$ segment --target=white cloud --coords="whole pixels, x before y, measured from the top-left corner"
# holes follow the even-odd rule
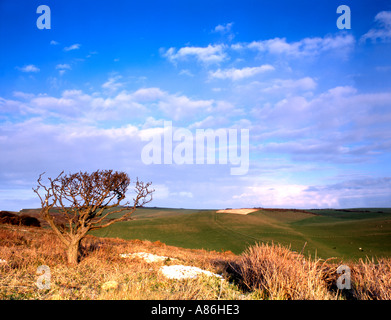
[[[212,71],[209,73],[210,77],[214,78],[223,79],[230,79],[234,81],[239,80],[257,75],[257,74],[266,72],[267,71],[271,71],[275,69],[273,66],[267,64],[257,67],[247,67],[240,69],[230,68],[232,69],[223,69],[225,70],[218,69],[217,71],[213,72]]]
[[[227,115],[222,113],[216,115],[216,112],[214,115],[210,115],[200,121],[197,121],[187,127],[190,129],[211,129],[218,130],[218,129],[230,127],[231,124],[229,119],[225,116]],[[246,128],[249,126],[243,125],[239,125],[239,128]],[[240,120],[237,121],[240,122]]]
[[[85,104],[89,102],[90,100],[89,96],[84,94],[78,90],[73,90],[71,91],[64,91],[61,97],[58,98],[44,94],[38,95],[34,97],[29,101],[24,104],[24,111],[31,115],[40,115],[46,117],[55,117],[62,120],[70,119],[70,118],[74,119],[83,115]]]
[[[272,81],[272,85],[268,87],[263,89],[264,92],[275,92],[280,93],[288,91],[290,91],[289,92],[301,90],[299,91],[305,91],[314,90],[316,87],[316,82],[313,78],[309,77],[305,77],[300,79],[295,80],[291,79],[276,79]]]
[[[14,91],[13,94],[13,96],[17,98],[21,98],[25,100],[29,100],[33,98],[35,96],[34,94],[26,93],[19,91]]]
[[[147,129],[159,127],[164,127],[164,120],[162,119],[156,119],[153,117],[147,117],[142,127],[142,129]]]
[[[56,69],[64,69],[71,70],[71,66],[68,64],[57,64],[56,67]]]
[[[115,128],[101,128],[76,121],[65,123],[48,124],[41,118],[32,118],[32,119],[0,128],[0,136],[7,136],[4,141],[0,139],[0,148],[4,151],[0,160],[0,188],[11,179],[13,184],[17,177],[26,182],[31,192],[31,186],[35,185],[38,175],[45,171],[50,175],[54,171],[56,175],[63,170],[75,171],[107,168],[132,167],[141,162],[140,155],[142,143],[139,137],[139,130],[131,125]],[[12,173],[12,177],[6,178],[8,172]],[[9,159],[16,159],[10,164]]]
[[[40,71],[40,69],[34,65],[32,64],[28,65],[27,65],[23,67],[18,67],[18,68],[20,71],[28,73],[33,72],[35,73]]]
[[[173,198],[177,199],[178,197],[181,198],[193,198],[193,193],[188,191],[181,191],[177,192],[173,191],[170,191],[170,189],[167,185],[163,184],[155,184],[157,185],[153,185],[154,191],[155,189],[154,195],[154,199],[157,200],[173,199]]]
[[[182,191],[178,192],[173,192],[169,195],[173,197],[178,197],[193,198],[193,194],[194,193],[185,191]]]
[[[50,45],[57,45],[60,43],[54,40],[51,40],[50,43]]]
[[[212,32],[221,34],[223,36],[230,42],[234,39],[235,35],[232,31],[233,22],[229,22],[231,23],[221,24],[217,25],[212,31]]]
[[[179,75],[185,75],[190,77],[194,77],[194,74],[190,73],[192,72],[187,69],[182,69],[179,73]]]
[[[226,101],[198,100],[179,94],[171,94],[158,88],[142,88],[133,92],[121,92],[110,98],[101,93],[90,95],[78,90],[66,90],[58,97],[14,92],[15,100],[0,99],[0,112],[11,110],[15,116],[19,109],[31,119],[17,123],[8,123],[0,128],[0,148],[3,152],[0,162],[0,181],[15,182],[20,176],[27,186],[35,182],[40,172],[47,171],[49,176],[57,174],[62,170],[72,171],[111,168],[128,171],[148,181],[152,180],[157,191],[156,205],[162,204],[181,207],[198,206],[197,199],[205,199],[200,206],[221,207],[231,206],[302,207],[308,208],[349,206],[363,199],[363,206],[369,203],[386,204],[386,196],[390,194],[390,180],[356,181],[351,180],[333,184],[317,185],[304,182],[286,181],[282,179],[302,171],[310,178],[315,169],[306,170],[307,163],[291,162],[286,156],[283,163],[271,161],[274,167],[269,168],[256,161],[252,163],[263,171],[262,175],[250,170],[244,180],[233,180],[223,172],[228,167],[216,166],[146,166],[140,159],[141,150],[146,145],[140,138],[162,133],[162,117],[154,112],[148,114],[148,104],[152,103],[172,119],[179,112],[180,118],[201,114],[200,121],[194,120],[191,128],[211,128],[217,123],[220,127],[233,124],[228,118],[228,123],[220,122],[234,111],[235,105]],[[324,161],[329,156],[335,159],[349,155],[365,156],[391,148],[391,133],[377,131],[378,136],[370,138],[375,133],[372,129],[387,123],[386,116],[391,113],[377,113],[381,121],[365,123],[355,126],[359,120],[367,120],[368,116],[390,105],[391,97],[390,93],[360,94],[354,87],[336,87],[310,99],[298,96],[288,97],[266,109],[261,109],[260,113],[264,118],[250,116],[254,124],[251,134],[252,155],[267,155],[272,152],[287,153],[291,156],[310,156]],[[103,128],[95,121],[111,119],[133,119],[142,110],[145,127],[141,123],[123,124]],[[346,123],[352,127],[349,131],[339,131],[338,125],[331,123],[334,118],[347,118]],[[256,126],[270,135],[257,137]],[[50,123],[53,114],[59,116],[59,123]],[[255,149],[260,140],[265,142],[264,149]],[[2,178],[10,171],[16,176],[6,179]],[[362,143],[362,149],[351,144],[357,141]],[[211,194],[224,194],[222,198],[211,197]],[[282,86],[294,83],[276,82]],[[312,86],[304,81],[301,86]],[[373,143],[368,139],[376,139],[377,143]],[[168,183],[166,176],[173,177]],[[11,164],[8,159],[16,159]],[[185,183],[193,180],[191,185]],[[325,166],[319,166],[323,171]]]
[[[366,161],[391,150],[391,133],[387,125],[391,120],[391,94],[386,92],[362,94],[352,86],[336,87],[319,94],[307,95],[306,93],[316,88],[316,81],[308,76],[300,79],[276,79],[266,89],[273,93],[283,93],[284,99],[279,96],[274,101],[270,100],[262,104],[255,105],[251,112],[237,102],[242,100],[230,100],[198,99],[179,93],[173,94],[156,87],[142,88],[135,91],[123,91],[109,96],[104,92],[88,94],[80,90],[66,90],[60,96],[36,95],[15,91],[13,100],[0,98],[0,115],[8,119],[10,111],[13,118],[39,118],[64,124],[68,123],[89,124],[87,132],[91,126],[109,122],[111,126],[123,126],[130,121],[133,125],[137,124],[140,128],[153,129],[162,124],[162,119],[176,121],[187,121],[185,125],[189,128],[216,128],[237,126],[251,129],[252,148],[261,154],[272,153],[286,155],[294,159],[309,161],[319,161],[333,163]],[[253,87],[259,96],[267,96],[261,87]]]
[[[86,58],[90,58],[94,55],[97,55],[99,53],[96,51],[91,51],[86,57]],[[116,61],[116,59],[113,60]]]
[[[247,204],[246,207],[256,206],[290,208],[303,208],[338,207],[339,204],[338,199],[335,194],[322,193],[318,192],[310,192],[307,185],[276,183],[257,186],[251,186],[245,187],[242,193],[233,196],[234,199],[239,201],[244,204]]]
[[[225,33],[226,33],[230,32],[233,25],[233,22],[229,22],[231,23],[227,23],[223,25],[220,24],[218,25],[214,28],[214,32]]]
[[[162,184],[155,184],[153,187],[155,191],[153,195],[154,199],[157,200],[167,199],[170,197],[170,193],[169,189],[166,185]]]
[[[71,66],[68,64],[57,64],[56,67],[57,70],[59,70],[59,74],[61,75],[66,74],[64,73],[68,70],[71,70]]]
[[[323,38],[319,37],[305,38],[299,41],[289,43],[285,38],[277,38],[266,40],[254,41],[246,45],[243,45],[232,47],[234,49],[241,49],[246,47],[250,49],[254,49],[260,52],[267,52],[273,54],[283,54],[295,57],[315,56],[323,52],[335,52],[341,54],[345,54],[350,51],[353,47],[355,40],[352,35],[338,35],[336,36],[327,36]]]
[[[0,97],[0,115],[9,113],[18,114],[21,112],[22,112],[24,103],[18,101],[7,99]]]
[[[212,99],[208,100],[192,99],[185,95],[168,93],[158,88],[142,88],[133,92],[128,92],[124,90],[118,93],[113,92],[120,87],[113,78],[103,85],[104,92],[100,93],[98,92],[92,95],[84,93],[80,90],[65,90],[60,97],[51,96],[47,94],[31,95],[21,92],[17,92],[14,96],[23,100],[21,101],[0,98],[0,113],[14,111],[14,115],[21,115],[22,113],[30,116],[39,115],[45,118],[52,117],[64,122],[74,119],[88,122],[110,120],[124,122],[127,118],[137,122],[141,117],[159,114],[169,117],[169,119],[178,120],[188,119],[200,113],[208,113],[212,112],[216,102]]]
[[[158,105],[161,110],[173,120],[178,120],[191,117],[202,112],[212,112],[214,100],[192,100],[186,96],[182,95],[166,95],[163,99],[158,102]]]
[[[383,11],[378,13],[375,17],[375,22],[378,24],[377,28],[370,29],[367,33],[362,36],[360,40],[361,42],[365,42],[368,39],[375,43],[378,39],[382,42],[387,42],[391,40],[391,11]]]
[[[119,75],[111,77],[101,86],[101,87],[110,93],[113,93],[123,86],[123,83],[117,82],[123,77]]]
[[[121,121],[119,122],[128,121],[135,121],[140,117],[144,116],[148,109],[144,105],[139,103],[133,99],[132,94],[131,94],[124,91],[112,97],[96,97],[92,98],[90,105],[86,112],[86,118],[89,119],[99,121]]]
[[[80,48],[81,44],[73,44],[73,45],[66,47],[64,47],[64,51],[67,51],[76,50]]]
[[[165,52],[162,53],[166,58],[172,62],[182,61],[186,60],[190,57],[194,58],[199,62],[206,64],[220,63],[227,58],[227,57],[224,51],[225,46],[220,44],[214,45],[209,44],[207,47],[183,47],[178,50],[174,48],[170,48]]]
[[[296,95],[288,96],[273,104],[269,103],[260,108],[254,108],[252,112],[253,119],[257,124],[252,130],[254,142],[258,140],[259,152],[289,155],[293,160],[308,161],[317,161],[333,163],[350,163],[367,162],[390,152],[391,146],[388,142],[391,137],[391,132],[388,125],[391,120],[391,94],[386,92],[374,93],[358,93],[356,89],[349,86],[336,87],[311,98]]]
[[[365,207],[367,206],[378,207],[388,206],[389,200],[389,196],[391,192],[391,177],[383,177],[381,178],[361,178],[354,180],[345,180],[332,184],[319,185],[311,186],[303,184],[295,184],[283,181],[279,182],[271,182],[267,181],[263,184],[256,184],[243,187],[241,193],[238,193],[232,197],[243,205],[248,207],[255,206],[271,207],[290,208],[302,208],[306,209],[315,208]]]
[[[148,88],[141,88],[132,93],[129,93],[129,101],[132,101],[138,104],[144,104],[150,108],[156,108],[156,107],[172,120],[177,120],[189,118],[200,112],[211,112],[214,105],[214,100],[194,100],[184,95],[172,94],[155,87]]]
[[[149,88],[143,88],[139,89],[133,93],[132,92],[132,97],[138,102],[150,102],[155,101],[159,99],[161,99],[167,95],[167,93],[163,91],[159,88],[153,87]]]
[[[85,94],[80,90],[65,90],[60,97],[56,97],[45,94],[36,95],[26,94],[18,91],[14,96],[23,99],[23,101],[0,99],[0,113],[9,110],[13,110],[14,116],[21,115],[26,115],[33,117],[38,115],[44,118],[54,118],[63,123],[76,120],[81,122],[90,123],[96,121],[110,120],[125,121],[132,118],[135,119],[139,116],[145,114],[146,108],[141,104],[136,102],[130,93],[122,92],[112,97]]]

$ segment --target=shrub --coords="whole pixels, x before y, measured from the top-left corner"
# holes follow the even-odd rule
[[[18,225],[31,226],[40,227],[40,223],[38,219],[37,218],[26,215],[22,215],[20,216],[16,214],[12,213],[8,211],[0,211],[0,224],[7,224]]]
[[[352,272],[353,295],[355,299],[362,300],[391,300],[391,258],[382,258],[377,260],[377,264],[373,261],[367,260],[365,263],[361,258],[358,264],[354,265]]]
[[[251,291],[257,290],[263,299],[297,299],[301,300],[313,299],[320,300],[337,298],[329,290],[329,285],[326,280],[331,270],[327,268],[325,262],[321,263],[320,260],[315,261],[294,252],[280,245],[256,244],[245,251],[238,263],[236,267],[244,285]]]

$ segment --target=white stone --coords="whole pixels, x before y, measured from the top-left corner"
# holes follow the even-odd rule
[[[105,290],[114,290],[118,288],[118,282],[116,281],[108,281],[106,282],[102,285],[102,289]]]
[[[164,260],[171,259],[169,257],[156,255],[144,252],[140,252],[136,253],[132,253],[134,254],[129,253],[121,254],[119,255],[123,258],[141,258],[145,260],[145,261],[149,263],[161,261],[166,261]],[[172,259],[170,260],[174,260],[176,259]]]
[[[202,274],[204,274],[208,276],[214,276],[222,279],[224,278],[220,275],[216,274],[206,270],[201,269],[197,267],[180,265],[173,265],[169,266],[161,266],[160,270],[164,276],[170,279],[178,279],[195,278]]]

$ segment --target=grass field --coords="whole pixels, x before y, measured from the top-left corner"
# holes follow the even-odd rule
[[[187,248],[223,251],[229,250],[237,254],[241,253],[249,246],[257,242],[279,243],[285,246],[290,246],[292,250],[325,259],[333,257],[343,260],[356,260],[360,258],[391,257],[391,208],[372,208],[336,210],[317,210],[299,211],[283,209],[261,209],[247,215],[240,215],[225,213],[217,213],[213,210],[199,210],[156,208],[140,208],[134,213],[133,220],[115,224],[107,228],[92,232],[93,236],[160,241],[169,245]]]
[[[68,265],[64,247],[52,230],[44,225],[40,227],[0,223],[0,299],[74,300],[146,299],[161,300],[173,299],[196,300],[255,300],[262,299],[303,300],[307,299],[326,300],[342,299],[355,300],[391,300],[391,268],[390,235],[391,209],[315,210],[260,209],[247,215],[219,213],[213,210],[193,210],[158,208],[141,208],[134,213],[133,220],[118,223],[89,235],[83,239],[80,254],[80,262],[76,265]],[[178,280],[165,278],[160,268],[177,264],[200,268],[223,276],[226,281],[221,281],[217,278],[202,277]],[[346,264],[351,270],[351,288],[346,291],[337,290],[338,268]],[[38,267],[43,265],[50,268],[50,289],[37,290]],[[128,258],[129,254],[142,252],[169,258],[151,263],[139,258]],[[39,209],[25,209],[22,213],[34,216],[39,213]],[[365,257],[379,257],[372,261]]]

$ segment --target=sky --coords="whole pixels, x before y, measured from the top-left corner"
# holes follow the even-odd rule
[[[40,202],[33,190],[41,173],[45,172],[44,181],[59,174],[110,169],[128,173],[133,183],[136,178],[152,184],[155,190],[151,206],[208,209],[250,207],[321,208],[391,207],[391,2],[376,0],[262,1],[146,0],[140,1],[0,0],[0,210],[16,210],[39,207]],[[216,137],[214,145],[198,138],[200,131]],[[131,183],[127,197],[132,200],[134,187]],[[36,10],[43,4],[46,10]]]

